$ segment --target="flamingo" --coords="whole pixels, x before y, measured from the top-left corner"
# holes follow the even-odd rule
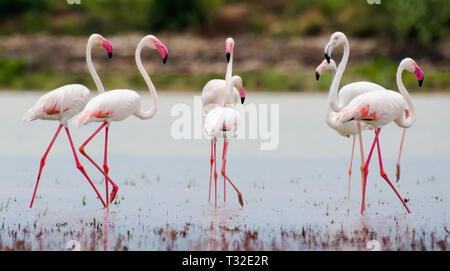
[[[238,126],[240,117],[238,112],[234,108],[239,102],[244,103],[246,96],[246,92],[243,86],[242,78],[238,76],[232,76],[232,72],[233,54],[235,42],[232,38],[227,38],[225,43],[226,51],[227,67],[225,80],[215,79],[209,81],[204,87],[202,91],[202,100],[203,112],[205,117],[204,130],[206,134],[211,138],[211,147],[209,197],[208,201],[210,202],[211,194],[212,170],[214,164],[215,196],[215,207],[217,207],[217,181],[216,158],[216,146],[217,138],[224,138],[224,145],[222,159],[222,166],[221,173],[224,178],[224,202],[226,202],[226,180],[230,183],[237,193],[240,205],[243,206],[243,199],[242,194],[232,182],[226,174],[226,157],[228,146],[227,138],[232,138],[236,136],[236,130]]]
[[[329,106],[327,112],[327,117],[326,121],[329,126],[337,131],[340,135],[350,137],[348,136],[353,135],[353,140],[349,172],[348,193],[348,199],[350,196],[350,186],[354,148],[357,133],[358,135],[360,145],[361,161],[361,175],[363,175],[364,161],[364,155],[361,131],[360,133],[361,128],[359,122],[352,122],[340,125],[336,123],[336,112],[338,112],[349,103],[352,99],[361,94],[367,92],[385,90],[385,88],[377,84],[365,81],[351,83],[344,86],[338,91],[339,85],[349,59],[350,52],[350,48],[348,40],[345,34],[341,32],[336,32],[331,35],[329,42],[324,48],[326,61],[324,61],[316,68],[316,79],[318,80],[322,71],[331,69],[333,72],[333,80],[329,91],[328,102]],[[334,48],[341,46],[345,47],[341,62],[337,68],[335,62],[330,58]],[[401,142],[397,165],[397,180],[399,179],[400,173],[400,159],[402,147]],[[363,126],[362,129],[367,129],[371,126]],[[402,135],[402,142],[405,134],[405,129]]]
[[[61,130],[64,126],[75,160],[76,166],[86,178],[97,194],[104,206],[106,206],[103,199],[87,174],[84,168],[78,159],[68,127],[68,121],[82,110],[90,98],[90,92],[88,88],[79,84],[68,84],[53,90],[47,93],[40,98],[33,107],[26,112],[23,117],[23,122],[29,122],[37,119],[48,120],[56,120],[61,122],[41,160],[38,174],[32,199],[29,207],[32,208],[42,171],[45,164],[46,158]],[[104,92],[104,88],[92,63],[91,51],[93,46],[103,46],[111,59],[112,55],[112,46],[110,42],[99,34],[92,34],[88,40],[86,48],[86,60],[91,75],[97,87],[99,93]]]
[[[358,122],[352,121],[340,125],[336,122],[337,112],[332,111],[332,110],[329,106],[327,110],[326,120],[327,124],[338,132],[342,136],[349,137],[353,134],[353,140],[350,163],[348,174],[349,174],[348,189],[348,198],[350,198],[350,186],[352,170],[352,166],[353,156],[356,138],[356,134],[358,133]],[[366,82],[355,82],[343,86],[339,92],[338,97],[339,101],[342,103],[348,104],[353,98],[362,93],[373,91],[385,90],[386,89],[374,83]],[[316,79],[318,80],[323,72],[327,70],[331,70],[334,78],[337,69],[336,64],[332,58],[329,63],[325,60],[316,67]],[[397,163],[397,181],[399,178],[400,166],[399,164],[402,148],[405,131],[407,129],[404,129]],[[362,124],[361,130],[372,129],[370,125]],[[361,155],[361,157],[364,157],[363,151]],[[362,141],[360,145],[362,151]]]
[[[155,114],[157,110],[157,95],[156,90],[152,82],[141,61],[141,51],[145,46],[159,51],[165,64],[168,57],[168,49],[159,39],[152,35],[147,35],[138,44],[135,54],[135,60],[138,68],[146,83],[149,88],[152,99],[152,103],[151,108],[147,111],[143,111],[141,107],[141,98],[137,92],[133,90],[123,89],[112,90],[101,94],[90,100],[76,120],[75,122],[76,126],[86,125],[91,122],[102,122],[99,128],[80,146],[79,150],[105,177],[113,186],[109,201],[108,198],[108,181],[106,181],[106,197],[107,207],[113,201],[118,191],[118,186],[108,177],[109,169],[107,161],[108,134],[111,121],[121,121],[132,115],[144,120],[152,118]],[[103,171],[84,150],[85,146],[105,127],[105,141]]]
[[[390,90],[364,93],[356,97],[345,107],[338,113],[337,119],[338,123],[345,123],[354,120],[360,121],[370,125],[375,128],[375,137],[364,168],[363,195],[361,213],[365,212],[365,194],[369,163],[376,143],[377,146],[381,177],[390,185],[406,209],[408,213],[412,213],[387,176],[383,168],[379,138],[379,134],[382,127],[393,121],[399,126],[404,128],[408,128],[412,126],[416,119],[415,105],[412,99],[402,81],[402,74],[404,70],[415,74],[421,87],[423,83],[424,77],[422,70],[412,58],[405,58],[400,63],[397,70],[396,78],[396,82],[399,89],[400,93]]]
[[[372,128],[368,125],[361,126],[357,121],[353,121],[339,125],[336,121],[337,114],[338,113],[332,110],[331,106],[328,106],[326,116],[326,122],[330,128],[334,129],[342,136],[348,137],[353,136],[352,150],[351,153],[350,164],[348,172],[348,193],[347,197],[350,198],[350,188],[352,169],[354,151],[356,139],[356,135],[359,135],[360,148],[361,154],[361,164],[364,164],[364,156],[362,138],[360,131]],[[362,93],[372,91],[385,90],[384,88],[376,84],[368,82],[354,82],[346,85],[342,87],[337,98],[340,102],[340,104],[348,104],[353,98]],[[316,69],[316,79],[319,80],[320,75],[326,70],[331,70],[333,73],[333,83],[337,69],[334,60],[330,59],[330,64],[325,59]],[[329,95],[329,103],[334,97],[336,96]],[[332,88],[330,86],[330,92],[332,92]],[[363,165],[361,165],[361,172],[363,168]]]

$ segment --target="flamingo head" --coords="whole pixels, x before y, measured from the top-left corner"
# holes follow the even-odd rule
[[[234,40],[230,37],[228,38],[227,38],[225,43],[226,47],[226,55],[227,63],[228,63],[230,59],[231,53],[234,47]]]
[[[413,59],[409,58],[405,58],[402,62],[408,72],[414,73],[414,74],[417,78],[419,85],[419,87],[421,87],[423,83],[424,77],[423,71],[422,70],[416,63]]]
[[[317,66],[315,72],[316,80],[320,80],[319,79],[321,75],[324,71],[329,70],[336,71],[337,68],[336,65],[335,61],[332,59],[330,59],[330,63],[328,63],[328,59],[327,61],[326,59],[322,61],[322,63]]]
[[[111,57],[112,59],[112,44],[105,38],[99,34],[92,34],[90,38],[91,39],[93,39],[94,43],[94,45],[98,46],[102,46],[106,51],[110,59]]]
[[[325,47],[324,49],[325,57],[328,63],[330,63],[331,55],[333,51],[334,48],[339,46],[343,44],[347,39],[344,33],[340,32],[336,32],[332,34],[328,43]]]
[[[167,48],[159,39],[152,35],[148,35],[147,38],[149,42],[148,45],[150,48],[155,49],[159,51],[162,57],[163,63],[165,64],[167,60],[168,56],[168,50]]]
[[[243,85],[243,82],[241,77],[236,75],[232,77],[233,86],[237,88],[240,94],[241,102],[241,104],[243,104],[245,100],[246,96],[246,91]]]

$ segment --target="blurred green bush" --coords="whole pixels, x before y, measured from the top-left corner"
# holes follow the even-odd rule
[[[220,28],[220,23],[214,20],[225,6],[240,5],[245,7],[249,16],[243,27],[249,32],[272,35],[312,35],[340,30],[354,36],[385,36],[397,41],[414,42],[420,45],[425,45],[448,37],[450,26],[450,10],[448,0],[398,0],[394,1],[382,0],[380,5],[369,5],[367,1],[341,0],[249,0],[245,1],[233,0],[145,0],[82,0],[80,5],[74,4],[70,5],[64,0],[1,0],[0,5],[0,34],[25,33],[41,31],[59,34],[88,34],[92,32],[100,32],[107,34],[131,31],[190,31],[202,34],[214,34],[212,30]]]

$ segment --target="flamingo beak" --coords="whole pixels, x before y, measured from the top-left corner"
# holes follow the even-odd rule
[[[103,46],[107,52],[109,58],[112,58],[112,47],[111,43],[107,40],[108,39],[102,38],[102,42]]]
[[[315,74],[317,82],[318,81],[320,77],[320,73],[316,71]]]
[[[244,87],[242,87],[240,88],[241,104],[245,104],[244,103],[246,96],[246,91]]]
[[[423,83],[424,77],[423,71],[415,64],[415,69],[414,73],[416,76],[418,80],[419,86],[420,87],[422,87]]]
[[[330,41],[326,46],[324,50],[325,59],[326,59],[329,64],[331,59],[331,57],[330,56],[333,50],[334,42],[335,41]]]
[[[227,63],[229,63],[231,55],[232,45],[231,41],[230,43],[227,43],[226,46],[226,55]]]
[[[154,41],[153,41],[156,48],[160,53],[162,57],[163,64],[166,64],[168,57],[168,50],[166,46],[160,41],[155,39]]]

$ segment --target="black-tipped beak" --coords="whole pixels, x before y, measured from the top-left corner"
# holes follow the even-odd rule
[[[423,80],[423,78],[417,82],[419,82],[419,87],[422,87],[423,83],[424,78]]]
[[[246,97],[241,97],[241,104],[244,104],[245,98]]]
[[[320,77],[320,75],[316,70],[315,74],[317,82],[318,81]]]
[[[230,57],[230,53],[226,53],[227,64],[228,62],[229,64]]]
[[[168,54],[166,54],[166,55],[163,59],[163,64],[166,64],[168,58]]]
[[[112,51],[110,52],[108,52],[108,56],[111,60],[112,56]]]
[[[330,63],[330,59],[331,59],[329,55],[326,53],[325,54],[325,59],[326,59],[328,63]]]

